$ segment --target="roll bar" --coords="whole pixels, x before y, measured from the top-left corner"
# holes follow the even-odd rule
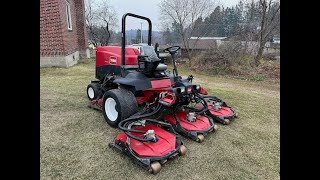
[[[131,13],[127,13],[122,16],[122,60],[121,58],[122,66],[126,65],[125,64],[125,46],[126,32],[125,34],[126,28],[125,30],[126,24],[126,17],[129,16],[136,18],[145,20],[147,21],[149,26],[148,35],[148,45],[152,46],[151,45],[152,29],[152,24],[150,19],[146,17],[138,15]]]

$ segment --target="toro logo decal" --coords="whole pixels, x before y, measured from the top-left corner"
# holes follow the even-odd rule
[[[117,57],[113,56],[110,56],[109,63],[112,64],[116,65],[117,63]]]
[[[190,86],[187,90],[187,93],[191,93],[192,92],[192,88]]]

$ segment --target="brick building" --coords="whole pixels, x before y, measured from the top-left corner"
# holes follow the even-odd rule
[[[84,4],[84,0],[40,0],[40,67],[48,67],[52,66],[69,67],[77,63],[80,58],[90,57],[88,46],[88,42],[86,29],[85,24]]]

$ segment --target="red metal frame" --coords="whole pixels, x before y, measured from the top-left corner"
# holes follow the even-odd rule
[[[138,104],[141,104],[145,102],[151,102],[153,101],[155,97],[152,97],[153,95],[158,94],[164,91],[169,91],[169,89],[171,86],[172,85],[170,79],[164,79],[160,80],[157,80],[151,81],[152,88],[143,91],[144,96],[140,97],[136,97],[136,100]]]
[[[207,89],[206,91],[204,88],[200,87],[200,92],[199,93],[204,95],[208,95]]]
[[[157,95],[161,93],[162,92],[170,90],[167,88],[161,88],[159,89],[148,89],[143,91],[144,96],[142,97],[136,97],[136,100],[138,104],[141,104],[145,102],[152,102],[154,99],[155,98],[154,95]]]

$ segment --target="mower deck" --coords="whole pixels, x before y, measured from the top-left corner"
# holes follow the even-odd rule
[[[181,149],[182,145],[181,136],[172,133],[163,129],[157,125],[149,124],[144,126],[140,126],[132,128],[134,130],[139,130],[146,131],[151,129],[154,130],[157,140],[156,142],[141,142],[136,140],[132,138],[128,138],[125,133],[121,133],[117,135],[113,143],[109,143],[109,147],[114,147],[131,158],[139,165],[145,169],[150,171],[150,172],[154,171],[152,167],[156,163],[165,164],[167,160],[172,159],[178,155],[184,155],[185,151],[181,153]],[[130,134],[138,137],[143,138],[143,134],[135,133],[134,132]]]
[[[204,131],[210,128],[210,123],[207,117],[199,115],[198,114],[197,118],[195,122],[190,122],[186,119],[188,112],[181,112],[177,113],[177,116],[180,121],[180,125],[186,130],[189,131]],[[176,125],[176,120],[174,116],[175,115],[169,115],[165,117],[165,121],[166,121],[173,125]]]
[[[208,104],[208,111],[205,113],[209,116],[215,121],[223,124],[226,125],[230,123],[230,121],[234,120],[237,116],[234,110],[231,108],[227,106],[222,106],[218,109],[215,109],[213,103],[214,102],[207,102]],[[200,109],[204,106],[202,104],[198,104],[194,107]]]
[[[175,135],[155,125],[145,125],[147,126],[132,128],[135,130],[139,130],[146,131],[150,129],[154,130],[155,131],[155,135],[158,137],[158,141],[154,143],[146,142],[141,142],[134,139],[130,139],[130,144],[131,148],[136,155],[140,157],[159,157],[164,156],[175,149],[176,140]],[[121,133],[116,137],[116,141],[122,141],[122,143],[125,143],[127,137],[125,133]],[[143,134],[136,133],[132,133],[132,135],[142,138],[143,138]]]
[[[196,115],[196,120],[193,122],[188,121],[187,118],[188,112],[186,111],[180,111],[182,112],[177,112],[172,115],[165,116],[164,119],[166,122],[170,123],[177,132],[186,136],[189,138],[198,142],[202,142],[204,140],[204,136],[217,129],[217,127],[214,123],[210,117],[203,115]]]

